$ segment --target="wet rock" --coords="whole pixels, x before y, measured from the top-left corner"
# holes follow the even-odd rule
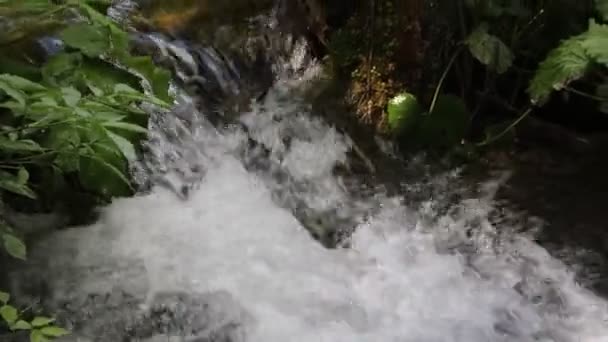
[[[150,342],[162,336],[166,339],[180,337],[187,341],[208,342],[237,341],[242,339],[245,333],[244,326],[250,318],[230,294],[224,291],[220,291],[201,295],[194,295],[182,292],[165,292],[156,294],[149,307],[130,330],[129,336],[135,338],[147,338]]]

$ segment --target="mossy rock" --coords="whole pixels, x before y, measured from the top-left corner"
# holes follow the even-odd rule
[[[466,135],[469,125],[470,117],[470,113],[462,99],[456,96],[450,95],[442,95],[437,99],[433,112],[422,114],[417,125],[411,130],[411,134],[405,135],[401,141],[402,145],[408,150],[431,149],[438,149],[442,150],[449,149],[459,144]]]
[[[421,106],[415,96],[409,93],[401,93],[390,100],[387,109],[387,116],[390,132],[396,135],[401,135],[410,133],[411,131],[416,125],[420,118],[423,111]]]

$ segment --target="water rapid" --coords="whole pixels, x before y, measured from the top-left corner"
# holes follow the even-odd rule
[[[305,46],[294,41],[292,54],[274,66],[272,87],[261,98],[257,94],[240,110],[234,124],[212,125],[193,97],[182,95],[173,113],[155,114],[147,153],[133,170],[149,190],[135,197],[117,200],[102,210],[99,221],[91,226],[64,229],[36,242],[26,269],[14,273],[14,291],[22,298],[41,296],[41,305],[75,332],[65,341],[106,341],[361,342],[396,341],[427,342],[537,341],[576,342],[608,341],[608,304],[578,285],[569,269],[525,236],[497,231],[489,219],[495,192],[504,179],[500,177],[484,185],[478,195],[447,204],[442,196],[412,205],[379,189],[363,192],[333,172],[336,165],[348,163],[347,155],[352,147],[350,139],[314,115],[300,94],[320,72],[317,64],[305,56]],[[347,247],[328,249],[313,238],[310,224],[348,232]],[[209,53],[201,59],[222,89],[240,89],[221,77],[226,70],[223,59]],[[410,189],[453,182],[460,177],[456,171],[434,178],[430,185],[407,184]],[[436,208],[450,206],[449,213]],[[178,51],[179,45],[164,46]]]

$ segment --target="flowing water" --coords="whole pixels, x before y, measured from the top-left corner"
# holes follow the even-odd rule
[[[488,182],[476,194],[454,202],[447,194],[414,204],[386,195],[382,188],[367,190],[333,172],[336,165],[348,163],[349,138],[313,115],[308,104],[299,95],[319,73],[318,66],[306,56],[305,45],[294,42],[291,56],[273,62],[274,85],[261,97],[256,94],[246,106],[238,108],[238,122],[218,129],[207,120],[211,108],[198,106],[197,99],[182,95],[173,113],[155,114],[147,154],[133,170],[150,190],[132,198],[118,200],[102,210],[99,221],[91,226],[66,229],[49,235],[34,246],[27,268],[14,274],[14,290],[22,300],[42,295],[41,306],[58,314],[59,320],[75,331],[66,341],[223,341],[271,342],[446,341],[472,342],[489,341],[608,341],[608,303],[577,285],[571,271],[524,235],[496,230],[488,218],[493,208],[493,197],[504,176]],[[238,70],[229,68],[229,61],[207,51],[197,57],[222,91],[239,92]],[[344,248],[326,248],[310,234],[311,224],[321,230],[331,228],[350,235]],[[458,170],[435,177],[425,184],[406,183],[403,188],[415,192],[428,187],[439,189],[459,182]],[[156,40],[166,49],[192,54],[182,46]]]

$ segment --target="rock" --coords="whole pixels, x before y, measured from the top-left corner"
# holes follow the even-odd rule
[[[155,295],[148,310],[139,318],[137,323],[133,326],[130,332],[130,337],[139,338],[147,338],[151,341],[162,335],[165,339],[169,337],[182,337],[190,341],[206,342],[217,341],[240,341],[244,333],[243,327],[251,319],[227,291],[218,291],[199,295],[194,295],[182,292],[163,292]]]

